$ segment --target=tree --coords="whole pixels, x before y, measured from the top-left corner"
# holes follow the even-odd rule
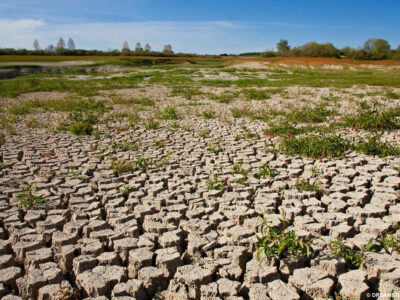
[[[65,42],[63,38],[61,37],[60,37],[57,44],[56,48],[57,50],[61,50],[65,48]]]
[[[390,45],[386,40],[382,39],[381,39],[372,38],[367,40],[364,44],[363,50],[364,50],[368,58],[373,59],[384,59],[389,57],[391,49]]]
[[[47,48],[47,51],[52,52],[56,51],[55,50],[55,49],[54,45],[50,44]]]
[[[70,50],[75,50],[75,44],[73,39],[71,38],[69,38],[67,43],[69,51]]]
[[[151,46],[147,43],[146,42],[145,48],[144,48],[146,52],[151,52]]]
[[[39,51],[41,50],[40,45],[37,39],[35,39],[33,45],[34,50]]]
[[[143,50],[140,42],[137,42],[135,47],[135,51],[142,51]]]
[[[165,53],[172,53],[173,51],[172,52],[172,48],[171,44],[166,44],[165,46],[164,44],[163,51]]]
[[[290,48],[290,47],[287,40],[285,40],[281,39],[277,44],[277,49],[279,54],[287,54],[289,52]]]
[[[126,40],[123,44],[122,51],[121,50],[121,55],[125,56],[130,54],[130,52],[129,45],[127,41]]]

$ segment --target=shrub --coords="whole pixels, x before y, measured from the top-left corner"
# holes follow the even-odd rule
[[[264,218],[260,230],[262,235],[256,235],[258,248],[257,253],[257,258],[260,259],[261,254],[264,253],[269,260],[274,259],[278,259],[278,260],[289,257],[297,257],[301,255],[305,255],[310,256],[314,251],[311,245],[313,239],[307,238],[303,240],[296,236],[295,231],[289,229],[289,220],[281,220],[280,226],[272,226],[268,224],[267,219]]]

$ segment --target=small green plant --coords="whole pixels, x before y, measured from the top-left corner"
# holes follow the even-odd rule
[[[324,122],[327,118],[329,116],[333,114],[334,114],[334,112],[326,108],[326,104],[321,104],[313,108],[307,107],[299,109],[297,109],[287,114],[285,118],[286,118],[287,122],[294,123],[319,123]]]
[[[160,117],[160,119],[165,120],[177,120],[179,119],[179,115],[176,109],[172,107],[168,107],[164,109]]]
[[[215,144],[211,143],[209,143],[207,149],[209,151],[215,154],[216,155],[218,155],[222,150],[223,152],[223,149],[219,143]]]
[[[93,131],[94,130],[92,125],[88,123],[82,122],[77,122],[68,126],[68,130],[72,133],[79,136],[84,135],[91,135]]]
[[[31,119],[26,121],[26,126],[29,128],[38,128],[42,127],[42,126],[37,119],[33,118]]]
[[[146,129],[153,130],[155,130],[159,128],[160,124],[161,123],[157,122],[154,118],[148,118],[147,122],[145,124]]]
[[[202,130],[198,132],[198,136],[202,138],[204,138],[208,136],[211,132],[211,130]]]
[[[213,111],[203,111],[202,110],[201,115],[204,119],[211,119],[215,117],[215,112]]]
[[[137,150],[138,150],[140,146],[140,142],[134,142],[127,140],[121,140],[123,141],[113,142],[112,141],[111,145],[113,149],[117,149],[122,151]]]
[[[153,144],[155,146],[160,148],[164,148],[165,146],[165,141],[161,139],[157,140],[155,140]]]
[[[292,257],[296,257],[303,255],[311,256],[314,252],[311,244],[314,239],[312,238],[301,239],[296,235],[295,231],[289,229],[289,221],[285,219],[280,220],[280,226],[270,226],[266,218],[262,218],[261,230],[261,234],[256,236],[258,243],[257,258],[260,259],[261,254],[265,254],[269,260],[274,259],[280,260],[284,258]]]
[[[244,131],[245,132],[244,137],[247,139],[252,139],[259,138],[259,135],[255,133],[253,133],[245,126],[242,127],[242,128]]]
[[[295,185],[295,187],[298,191],[303,192],[301,191],[314,192],[316,193],[318,197],[320,197],[324,194],[324,190],[321,187],[319,183],[320,182],[309,183],[307,180],[303,179],[297,179]]]
[[[169,131],[174,132],[175,132],[181,127],[179,123],[175,122],[174,122],[170,125],[169,130]]]
[[[318,176],[320,172],[318,171],[316,167],[312,167],[311,170],[313,179],[314,178]]]
[[[343,258],[346,262],[346,270],[352,270],[357,269],[361,267],[365,260],[365,252],[374,252],[373,245],[375,239],[371,238],[366,246],[362,247],[361,251],[357,251],[346,245],[340,239],[332,241],[329,244],[330,251],[332,256],[336,258]]]
[[[122,186],[116,186],[116,188],[115,188],[117,192],[117,193],[121,193],[124,199],[127,200],[129,196],[129,195],[133,190],[134,189],[130,186],[126,186],[120,187]]]
[[[270,177],[274,177],[278,174],[277,173],[276,169],[271,168],[268,164],[265,164],[260,166],[257,176],[259,178],[265,178],[269,176]]]
[[[30,109],[28,105],[24,103],[20,104],[15,104],[8,109],[8,111],[10,114],[17,115],[25,115],[30,113]]]
[[[111,164],[111,168],[114,174],[117,175],[124,174],[122,173],[132,172],[136,169],[136,165],[134,162],[123,160],[113,160]]]
[[[45,196],[41,195],[37,195],[36,186],[32,183],[27,183],[22,186],[22,191],[17,195],[18,203],[18,208],[20,209],[24,208],[28,209],[36,205],[40,205],[44,203],[47,199]]]
[[[250,100],[263,100],[270,99],[271,97],[270,93],[266,90],[248,89],[244,89],[243,92],[247,99]]]
[[[391,254],[394,252],[400,253],[400,238],[398,237],[393,233],[390,232],[380,236],[378,239],[378,241],[381,246],[387,253]]]
[[[243,138],[239,135],[236,135],[234,138],[235,141],[239,141]]]
[[[392,166],[392,169],[398,172],[399,174],[400,172],[400,165],[398,166]]]
[[[206,185],[208,189],[213,190],[222,190],[224,187],[224,182],[219,179],[219,175],[217,174],[211,177],[206,181]]]

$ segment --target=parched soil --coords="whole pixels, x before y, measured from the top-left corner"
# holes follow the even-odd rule
[[[327,98],[338,113],[324,122],[328,125],[346,113],[357,112],[359,102],[380,103],[387,108],[399,107],[399,99],[387,99],[385,87],[320,88],[292,86],[264,100],[248,100],[239,88],[200,86],[201,93],[189,96],[172,94],[173,86],[145,81],[137,86],[101,91],[94,97],[81,97],[86,101],[104,101],[109,108],[95,125],[98,135],[74,135],[69,132],[55,130],[60,122],[68,119],[68,113],[32,109],[29,114],[17,116],[13,134],[8,134],[4,128],[0,151],[0,298],[5,299],[127,299],[326,299],[340,295],[343,299],[369,299],[372,293],[399,293],[400,259],[399,249],[380,247],[379,239],[389,233],[398,240],[400,220],[400,155],[381,157],[348,151],[341,156],[314,158],[283,154],[276,147],[280,137],[263,133],[271,125],[259,120],[232,117],[232,108],[271,109],[290,112],[294,108],[314,107]],[[312,253],[286,256],[270,260],[263,254],[257,259],[262,218],[271,226],[280,227],[283,220],[289,221],[290,228],[301,241],[311,240]],[[374,252],[366,251],[361,265],[355,268],[346,260],[333,254],[330,242],[340,240],[359,255],[372,239]],[[38,99],[76,99],[77,94],[40,92],[1,100],[10,105]],[[383,131],[381,138],[397,148],[400,131],[396,129]],[[372,132],[342,127],[340,134],[351,138],[368,137]],[[114,100],[147,98],[154,101],[155,105],[115,104]],[[220,95],[225,91],[238,93],[231,102],[223,103],[211,99],[210,93]],[[173,120],[163,117],[164,109],[173,107],[179,115]],[[229,75],[204,68],[203,73],[222,80]],[[318,190],[302,190],[299,185],[300,180],[316,186]],[[40,202],[30,207],[23,204],[30,199]],[[31,119],[37,119],[35,126],[26,126]],[[262,175],[263,166],[274,172]],[[5,107],[1,114],[4,118],[9,117]],[[264,70],[256,76],[268,76],[268,72]],[[366,94],[361,100],[356,97],[362,93]],[[392,89],[393,94],[399,93],[399,89]],[[193,81],[182,92],[192,87]]]

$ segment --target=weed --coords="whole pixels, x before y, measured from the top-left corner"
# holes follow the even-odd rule
[[[134,142],[126,140],[121,140],[123,141],[116,142],[112,142],[111,145],[113,149],[117,149],[122,151],[137,150],[139,149],[140,143],[141,142]]]
[[[329,242],[329,246],[332,256],[336,258],[343,258],[346,262],[346,269],[349,270],[357,269],[361,267],[365,260],[365,252],[373,252],[372,247],[375,239],[371,238],[366,246],[361,249],[361,251],[357,251],[346,245],[340,239]]]
[[[93,131],[93,127],[90,123],[82,122],[76,122],[68,126],[68,130],[72,133],[79,136],[84,135],[91,135]]]
[[[224,182],[219,179],[219,175],[218,174],[211,177],[206,181],[206,185],[208,189],[213,190],[222,190],[224,187]]]
[[[400,94],[398,93],[396,93],[392,91],[388,91],[387,93],[386,91],[386,97],[389,99],[400,99]]]
[[[160,148],[164,148],[165,146],[165,141],[161,139],[157,140],[155,140],[153,144],[155,146]]]
[[[181,127],[179,123],[175,122],[171,124],[169,128],[169,131],[174,132],[175,132]]]
[[[394,252],[400,253],[400,238],[399,238],[393,233],[387,233],[383,235],[381,235],[378,239],[378,241],[383,248],[384,248],[387,253],[391,254]]]
[[[121,187],[120,186],[116,186],[116,188],[115,188],[117,193],[121,193],[124,199],[127,200],[129,196],[129,195],[133,190],[133,188],[129,186],[125,186]]]
[[[21,192],[17,195],[17,199],[19,200],[18,204],[18,208],[20,209],[24,208],[28,209],[36,205],[40,205],[44,203],[47,199],[45,196],[41,195],[37,195],[36,186],[32,183],[28,183],[22,186],[22,192]]]
[[[202,130],[198,132],[198,136],[204,138],[208,136],[211,132],[211,130]]]
[[[223,152],[223,149],[219,143],[215,144],[211,143],[209,143],[207,149],[209,151],[215,154],[216,155],[218,155],[222,150]]]
[[[313,239],[309,238],[302,240],[297,236],[294,230],[289,230],[289,220],[280,220],[280,226],[273,226],[269,225],[266,218],[264,218],[260,228],[261,236],[257,235],[256,236],[258,243],[257,258],[260,259],[261,254],[264,253],[269,260],[274,259],[278,260],[289,257],[297,257],[301,255],[311,256],[314,252],[314,251],[311,245]]]
[[[155,120],[155,119],[151,117],[152,118],[148,118],[146,123],[145,124],[146,129],[148,129],[155,130],[159,128],[160,124],[160,123]]]
[[[299,191],[301,192],[304,191],[310,192],[314,192],[316,193],[318,197],[320,197],[324,194],[324,190],[321,187],[319,182],[309,183],[307,180],[303,179],[297,179],[295,184],[295,188]]]
[[[164,109],[162,115],[161,114],[160,119],[165,120],[178,120],[180,118],[178,113],[176,109],[172,107],[169,107]]]
[[[113,160],[111,164],[111,168],[114,174],[116,175],[120,175],[124,173],[132,172],[136,169],[136,165],[134,162],[123,160]]]
[[[264,178],[264,179],[269,176],[270,177],[274,177],[278,174],[277,173],[276,169],[271,168],[268,164],[265,164],[260,166],[257,176],[259,178]]]
[[[213,111],[203,111],[202,110],[201,115],[204,119],[211,119],[215,117],[215,112]]]

